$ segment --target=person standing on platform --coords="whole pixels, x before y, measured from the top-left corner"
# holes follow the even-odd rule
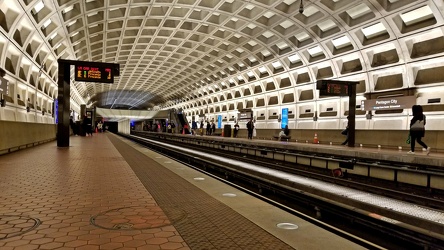
[[[257,132],[255,124],[255,120],[254,119],[252,125],[253,123],[253,130],[252,135],[253,139],[255,137],[257,137]]]
[[[197,122],[193,120],[192,123],[192,134],[195,135],[196,135],[197,127]]]
[[[171,123],[168,123],[167,128],[167,133],[172,133],[172,130]]]
[[[214,120],[211,124],[211,135],[214,135],[216,130],[216,126],[214,122]]]
[[[289,133],[288,125],[286,125],[284,129],[281,131],[280,132],[278,136],[278,141],[281,141],[282,137],[286,137],[290,134]]]
[[[173,120],[171,123],[171,130],[174,135],[175,133],[175,126],[176,128],[175,123]]]
[[[410,133],[411,141],[410,139],[411,146],[411,150],[407,153],[412,154],[414,154],[415,148],[415,141],[419,143],[425,150],[426,148],[426,154],[429,155],[430,151],[431,148],[427,146],[424,142],[422,142],[421,138],[425,136],[425,130],[426,118],[423,112],[422,106],[418,105],[414,105],[413,107],[412,105],[412,114],[413,116],[410,122]]]
[[[78,131],[77,126],[74,121],[73,118],[73,116],[70,116],[70,125],[74,135],[76,136],[78,135]]]
[[[236,124],[234,126],[234,133],[233,137],[236,138],[240,127],[236,121]]]
[[[100,120],[97,125],[98,131],[100,133],[104,132],[103,131],[103,124]]]
[[[91,118],[88,118],[85,114],[83,122],[83,126],[86,136],[92,136],[92,123]]]
[[[290,131],[287,124],[286,126],[285,124],[284,131],[285,136],[289,136]]]
[[[252,117],[248,122],[247,124],[248,138],[248,139],[252,139],[253,135],[254,125]]]
[[[200,135],[203,136],[204,123],[203,119],[200,123]]]
[[[190,134],[189,128],[188,124],[184,124],[183,128],[184,134]]]
[[[209,121],[207,121],[206,128],[206,135],[211,135],[211,123],[210,125]]]

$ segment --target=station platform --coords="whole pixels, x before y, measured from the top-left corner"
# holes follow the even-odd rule
[[[268,249],[363,249],[362,247],[252,196],[157,153],[108,132],[88,137],[71,137],[69,148],[57,148],[56,141],[0,156],[0,250],[33,249],[219,249]]]
[[[444,168],[444,153],[440,151],[437,151],[432,148],[431,152],[427,155],[426,151],[422,150],[418,144],[414,153],[409,155],[410,145],[406,144],[402,147],[395,150],[391,148],[362,146],[350,147],[346,145],[328,144],[315,144],[308,140],[294,141],[279,141],[275,139],[255,138],[251,140],[246,138],[239,138],[216,136],[209,136],[173,134],[172,136],[187,138],[193,137],[211,141],[235,143],[241,145],[251,145],[257,147],[271,147],[280,150],[289,150],[323,154],[340,156],[352,158],[359,158],[394,162],[408,165],[411,164],[418,164]]]

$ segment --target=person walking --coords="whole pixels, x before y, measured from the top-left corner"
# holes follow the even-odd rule
[[[411,150],[407,153],[412,154],[414,154],[415,148],[415,141],[419,143],[425,150],[426,148],[426,154],[429,155],[431,148],[427,146],[423,141],[422,143],[422,137],[426,136],[425,135],[425,130],[426,118],[423,112],[422,106],[418,105],[413,105],[412,108],[412,114],[413,116],[410,122],[410,135],[411,139],[410,142],[411,146]]]
[[[248,122],[247,124],[248,138],[248,139],[252,139],[253,135],[254,125],[252,117]]]

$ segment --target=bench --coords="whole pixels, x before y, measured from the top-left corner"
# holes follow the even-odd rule
[[[281,141],[287,141],[291,139],[291,136],[281,136]],[[274,135],[273,138],[279,140],[279,136],[278,135]]]

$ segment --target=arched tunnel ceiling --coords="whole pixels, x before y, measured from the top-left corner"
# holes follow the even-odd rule
[[[57,80],[55,72],[50,63],[55,64],[58,58],[77,60],[117,63],[121,65],[120,75],[113,84],[74,83],[75,89],[72,95],[80,96],[81,101],[108,108],[114,105],[124,108],[144,109],[155,105],[166,106],[185,99],[220,91],[232,85],[236,86],[252,79],[260,79],[261,75],[269,75],[334,59],[346,55],[363,60],[360,53],[367,48],[402,37],[413,27],[418,30],[422,24],[428,27],[442,23],[443,4],[441,0],[303,0],[304,13],[299,13],[301,0],[2,0],[2,11],[7,17],[16,16],[15,20],[8,21],[1,26],[10,33],[15,41],[25,39],[33,58],[38,61],[53,79]]]

